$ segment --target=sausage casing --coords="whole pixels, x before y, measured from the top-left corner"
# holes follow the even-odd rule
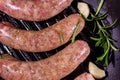
[[[18,28],[12,27],[14,26],[8,23],[0,23],[0,42],[12,48],[14,48],[20,50],[31,52],[42,52],[51,50],[56,48],[64,44],[70,40],[74,30],[75,29],[77,24],[80,22],[81,24],[80,23],[80,27],[77,31],[77,35],[84,27],[85,21],[83,19],[79,14],[73,14],[55,24],[49,27],[39,31],[35,31],[16,29]],[[62,38],[63,42],[61,42],[61,39],[60,34],[62,34]]]
[[[88,45],[85,41],[78,40],[70,44],[62,50],[54,55],[49,57],[46,59],[41,60],[33,62],[27,62],[18,60],[9,55],[4,57],[0,59],[0,76],[6,80],[59,80],[64,77],[71,73],[77,66],[78,68],[78,65],[86,59],[90,52],[90,49]]]
[[[73,80],[95,80],[93,76],[89,73],[86,72],[82,74]]]
[[[46,20],[56,15],[62,11],[67,7],[70,5],[73,0],[0,0],[0,10],[15,18],[24,20],[35,21],[39,21]]]

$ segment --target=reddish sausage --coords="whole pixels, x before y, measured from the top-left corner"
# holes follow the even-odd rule
[[[62,11],[67,7],[70,5],[73,0],[0,0],[0,10],[15,18],[24,20],[35,21],[40,21],[48,19],[56,15]]]
[[[75,79],[73,80],[95,80],[91,74],[86,72],[82,74]]]
[[[85,23],[82,17],[78,14],[73,14],[55,24],[49,27],[39,31],[32,31],[22,30],[18,29],[7,23],[0,23],[0,42],[6,44],[6,45],[16,49],[22,50],[30,52],[42,52],[51,50],[56,48],[62,45],[63,44],[64,44],[70,40],[74,30],[76,26],[80,21],[80,24],[81,22],[80,27],[77,32],[78,34],[83,28]],[[61,42],[60,34],[62,34],[62,38],[63,42]]]
[[[18,60],[10,56],[9,55],[4,57],[0,59],[0,76],[6,80],[59,80],[64,77],[71,73],[78,65],[86,59],[90,52],[90,49],[87,43],[83,41],[78,40],[73,43],[72,43],[65,48],[61,51],[50,57],[46,59],[41,60],[34,62],[27,62]]]

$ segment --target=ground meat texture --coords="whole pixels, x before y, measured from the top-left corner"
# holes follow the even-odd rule
[[[89,73],[86,72],[82,74],[75,79],[73,80],[95,80],[93,76]]]
[[[39,31],[23,30],[13,27],[14,26],[9,23],[3,22],[5,23],[0,23],[0,42],[12,48],[25,51],[30,52],[42,52],[51,50],[56,48],[64,44],[70,40],[72,36],[73,32],[76,27],[76,26],[80,21],[80,26],[78,30],[77,29],[77,34],[80,33],[80,32],[84,27],[85,22],[82,17],[78,14],[73,14],[55,24],[49,27]],[[62,38],[63,42],[61,42],[61,39],[60,34],[62,34]]]
[[[71,73],[72,71],[78,67],[80,63],[84,61],[86,59],[90,52],[90,49],[88,45],[85,41],[79,40],[76,41],[70,44],[62,50],[54,55],[42,60],[31,62],[27,62],[18,60],[9,55],[1,58],[0,61],[0,77],[4,78],[6,80],[59,80],[64,77]]]
[[[48,19],[56,15],[62,11],[70,5],[73,0],[0,0],[0,10],[15,18],[24,20],[35,21],[40,21]]]

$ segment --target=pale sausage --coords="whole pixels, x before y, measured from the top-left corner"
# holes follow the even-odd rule
[[[71,73],[72,71],[78,67],[78,65],[86,59],[90,52],[90,49],[88,45],[85,41],[78,40],[76,41],[75,42],[70,44],[65,48],[59,52],[52,56],[46,59],[41,60],[33,62],[27,62],[18,60],[9,55],[4,57],[0,59],[0,77],[4,78],[6,80],[59,80],[64,77]]]
[[[72,36],[73,32],[76,27],[77,24],[80,23],[80,26],[78,30],[77,29],[77,33],[76,35],[84,28],[85,22],[82,17],[78,14],[73,14],[55,24],[49,27],[39,31],[35,31],[16,29],[18,28],[12,27],[14,26],[8,23],[0,23],[0,42],[12,48],[14,48],[20,50],[31,52],[42,52],[51,50],[56,48],[64,44],[70,40]]]
[[[73,0],[0,0],[0,10],[15,18],[24,20],[35,21],[41,21],[46,20],[56,15],[62,11],[70,5]]]

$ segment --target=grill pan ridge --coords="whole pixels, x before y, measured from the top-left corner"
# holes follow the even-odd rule
[[[75,0],[71,5],[59,14],[56,16],[50,19],[43,21],[39,22],[35,22],[20,20],[15,19],[2,12],[0,12],[0,22],[5,21],[9,22],[16,26],[17,28],[29,30],[37,30],[35,31],[41,30],[54,24],[55,23],[56,23],[60,20],[65,18],[71,14],[76,13],[78,13],[77,7],[75,6],[77,6],[77,2],[81,0]],[[13,49],[1,43],[0,44],[0,53],[1,55],[5,53],[8,53],[18,59],[25,61],[35,61],[39,60],[44,59],[55,54],[57,52],[61,50],[67,45],[71,42],[70,41],[64,45],[59,47],[59,48],[46,52],[36,53],[31,53],[19,50]],[[91,55],[92,55],[93,58],[93,54],[90,54],[90,56],[79,66],[69,75],[62,79],[63,80],[72,80],[80,74],[85,71],[89,71],[87,69],[88,60],[91,60]],[[95,53],[94,49],[95,49],[92,44],[95,42],[92,42],[89,38],[89,36],[93,35],[92,31],[90,27],[85,26],[85,27],[81,33],[77,35],[79,36],[76,37],[76,39],[81,39],[87,41],[91,48],[91,53]],[[1,77],[0,80],[3,80]],[[109,80],[111,79],[106,79]]]

